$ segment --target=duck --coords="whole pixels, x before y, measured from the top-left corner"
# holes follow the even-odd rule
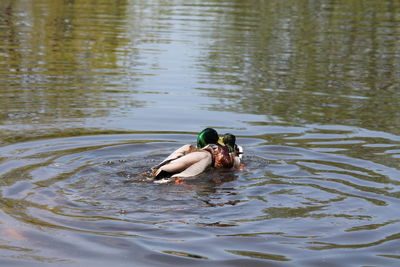
[[[221,137],[219,139],[219,144],[226,146],[228,149],[233,162],[234,167],[235,169],[239,168],[243,155],[243,147],[236,144],[236,136],[230,133],[226,133]]]
[[[160,163],[152,168],[152,173],[151,178],[156,181],[159,181],[168,178],[172,179],[193,177],[200,174],[211,167],[218,168],[234,169],[238,167],[242,158],[243,150],[240,146],[236,145],[236,137],[232,134],[228,133],[220,137],[215,129],[211,128],[206,128],[197,135],[197,145],[195,146],[188,144],[181,147],[174,151]]]

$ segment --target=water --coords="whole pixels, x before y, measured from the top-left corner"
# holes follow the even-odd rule
[[[4,0],[0,5],[0,266],[107,266],[209,264],[216,266],[398,266],[400,257],[399,207],[400,201],[400,90],[399,2],[375,0],[363,1],[215,1],[132,1],[94,1]],[[139,181],[143,172],[181,145],[194,142],[197,133],[206,127],[215,127],[220,133],[233,132],[245,150],[244,169],[240,171],[209,171],[182,184],[156,184]]]

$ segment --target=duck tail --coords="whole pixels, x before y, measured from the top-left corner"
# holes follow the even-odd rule
[[[239,158],[242,159],[244,152],[243,147],[238,145],[237,148],[237,153]]]

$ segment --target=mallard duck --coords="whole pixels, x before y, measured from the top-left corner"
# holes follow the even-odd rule
[[[210,167],[223,168],[230,168],[237,167],[240,163],[239,152],[233,149],[238,147],[235,143],[236,139],[234,135],[230,134],[226,134],[221,140],[219,137],[217,131],[211,128],[207,128],[200,132],[197,138],[197,148],[189,144],[183,146],[176,150],[158,165],[154,166],[153,179],[158,180],[169,177],[176,178],[184,178],[198,175]]]
[[[243,156],[243,148],[240,146],[236,144],[236,136],[230,133],[226,133],[221,137],[219,139],[219,143],[222,145],[224,145],[229,148],[228,149],[234,162],[234,167],[238,167],[239,166]]]

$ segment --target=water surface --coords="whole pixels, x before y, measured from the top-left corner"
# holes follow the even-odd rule
[[[399,207],[400,197],[400,90],[399,2],[395,1],[213,1],[84,1],[12,0],[0,2],[0,264],[18,266],[87,266],[172,265],[183,264],[227,266],[322,266],[398,266],[400,257]],[[209,171],[182,184],[156,184],[140,181],[143,172],[181,145],[195,142],[196,133],[207,127],[215,127],[220,133],[233,132],[245,149],[244,169],[239,171]]]

